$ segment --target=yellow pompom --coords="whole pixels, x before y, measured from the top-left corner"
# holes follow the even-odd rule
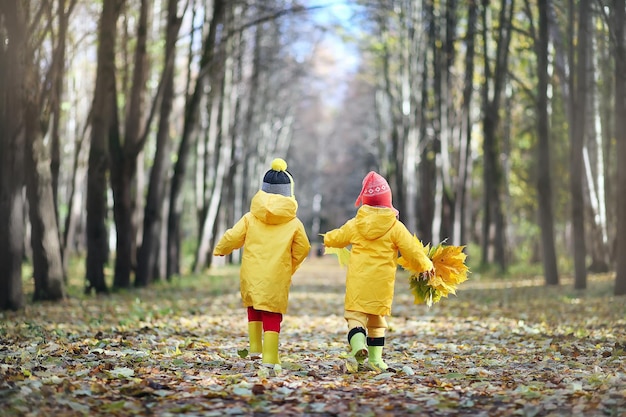
[[[280,158],[277,158],[272,161],[271,165],[271,169],[277,171],[285,171],[287,168],[287,164],[284,160]]]

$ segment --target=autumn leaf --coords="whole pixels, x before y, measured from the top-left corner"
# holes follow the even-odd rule
[[[325,247],[324,250],[325,250],[324,254],[332,254],[337,256],[339,263],[342,267],[346,267],[349,263],[349,261],[351,253],[349,249],[345,248],[337,248]]]
[[[626,305],[623,299],[612,295],[614,276],[590,274],[586,293],[573,289],[573,277],[564,276],[560,287],[544,287],[542,278],[506,277],[472,279],[462,283],[462,297],[452,297],[430,308],[416,304],[405,279],[397,280],[383,358],[390,368],[384,372],[360,365],[350,374],[344,365],[349,349],[344,318],[345,272],[332,257],[309,258],[293,276],[288,312],[284,315],[279,350],[281,365],[263,365],[261,355],[248,353],[247,318],[238,290],[238,270],[221,270],[220,293],[209,277],[189,278],[104,297],[73,297],[61,303],[29,303],[25,311],[0,313],[0,400],[3,416],[75,416],[192,415],[215,416],[242,415],[431,415],[436,416],[495,415],[500,416],[623,415],[626,408],[626,354]],[[461,269],[462,252],[436,251],[429,245],[435,263],[457,266],[448,270],[451,276]],[[461,257],[452,263],[445,259],[448,254]],[[411,273],[398,271],[400,278],[406,278]]]

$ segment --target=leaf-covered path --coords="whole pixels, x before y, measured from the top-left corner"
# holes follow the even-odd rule
[[[445,299],[431,308],[413,305],[405,279],[399,275],[384,357],[394,372],[377,373],[365,370],[355,374],[346,373],[343,358],[347,348],[343,308],[343,271],[331,257],[308,259],[294,278],[288,313],[282,323],[281,348],[282,371],[263,366],[258,358],[242,357],[237,353],[247,346],[245,311],[240,304],[237,278],[216,276],[183,284],[167,285],[100,298],[73,298],[62,304],[29,305],[26,311],[0,314],[0,407],[2,416],[117,416],[140,415],[170,416],[279,415],[350,416],[422,415],[427,416],[626,416],[626,299],[611,297],[611,277],[593,276],[586,293],[575,293],[567,282],[559,288],[543,288],[541,280],[485,281],[473,276],[461,287],[457,298]]]

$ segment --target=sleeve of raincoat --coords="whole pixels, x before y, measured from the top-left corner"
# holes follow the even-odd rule
[[[420,244],[416,244],[416,240],[407,229],[405,225],[398,221],[394,227],[395,242],[403,258],[408,261],[412,269],[421,272],[431,271],[433,267],[432,261],[428,257],[422,245]]]
[[[307,257],[311,247],[306,232],[302,223],[300,223],[295,233],[292,245],[291,255],[292,257],[292,274],[296,272],[299,267],[306,258]]]
[[[329,247],[336,248],[343,248],[349,245],[351,242],[352,233],[350,232],[351,226],[355,219],[351,219],[341,227],[337,229],[332,230],[324,234],[324,245]]]
[[[241,248],[244,244],[248,228],[248,215],[244,215],[232,228],[227,230],[215,247],[213,254],[215,256],[222,256],[230,254],[233,250]]]

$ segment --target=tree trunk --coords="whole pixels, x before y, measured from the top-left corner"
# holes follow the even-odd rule
[[[171,184],[168,223],[167,255],[168,259],[167,279],[180,272],[180,239],[182,238],[180,226],[184,202],[182,192],[183,184],[187,169],[187,162],[193,143],[193,133],[196,131],[199,107],[204,93],[205,84],[210,67],[213,63],[217,29],[218,24],[222,22],[225,0],[215,0],[213,6],[213,14],[208,33],[203,45],[203,54],[201,59],[199,72],[195,87],[185,106],[184,123],[183,131]]]
[[[61,252],[53,192],[49,157],[44,143],[39,119],[41,111],[36,94],[28,95],[25,105],[26,114],[25,133],[27,147],[25,151],[25,159],[27,190],[31,229],[31,244],[33,255],[33,272],[35,284],[34,301],[53,300],[63,299],[65,295],[63,266],[61,258]],[[33,84],[39,78],[34,75],[36,66],[33,62],[27,71],[29,75],[27,83],[27,91],[38,91],[38,86]]]
[[[489,254],[490,244],[493,243],[493,259],[503,272],[507,268],[506,252],[505,225],[501,191],[503,187],[503,175],[499,160],[500,147],[497,138],[500,118],[499,114],[501,106],[502,94],[508,70],[508,58],[512,27],[512,18],[515,8],[515,1],[502,0],[501,5],[497,33],[494,69],[492,73],[487,53],[485,56],[484,64],[485,78],[482,94],[483,98],[483,125],[484,137],[483,148],[484,168],[483,172],[484,188],[484,212],[482,244],[482,255],[481,264],[486,265],[490,260]],[[483,0],[483,37],[486,46],[488,42],[486,27],[487,23],[487,9],[489,5],[488,0]]]
[[[424,59],[422,77],[422,88],[421,93],[422,99],[419,111],[421,114],[420,118],[422,122],[419,129],[420,145],[421,151],[419,168],[420,196],[419,202],[418,233],[419,238],[425,242],[433,242],[433,230],[432,226],[435,213],[435,205],[434,201],[435,189],[436,168],[434,156],[435,150],[433,141],[427,139],[428,102],[427,98],[430,73],[428,69],[427,59]]]
[[[177,14],[178,0],[168,0],[168,19],[165,48],[165,64],[162,77],[163,89],[163,96],[161,102],[159,123],[156,142],[156,148],[153,165],[151,171],[144,213],[143,236],[137,259],[137,268],[135,286],[146,286],[153,282],[158,275],[157,263],[159,256],[162,221],[164,217],[163,208],[163,200],[165,196],[167,181],[167,173],[169,169],[169,157],[171,145],[170,128],[170,120],[174,97],[174,67],[176,55],[176,43],[182,20]]]
[[[547,0],[538,4],[539,12],[539,32],[536,47],[538,62],[538,95],[537,99],[538,129],[538,143],[537,150],[538,154],[537,185],[539,209],[539,223],[541,230],[542,254],[542,260],[546,285],[558,285],[559,281],[554,236],[554,218],[552,201],[551,154],[548,105],[548,46],[549,42],[548,27],[548,11],[551,3]]]
[[[111,142],[110,147],[112,168],[110,177],[114,201],[114,212],[116,235],[116,256],[113,288],[129,288],[131,283],[130,275],[136,260],[136,226],[134,222],[134,203],[133,187],[137,172],[137,158],[144,144],[142,130],[145,107],[145,87],[149,66],[147,58],[147,48],[148,18],[152,4],[151,0],[142,0],[137,30],[132,79],[126,111],[123,144],[119,133],[119,128],[115,122],[112,128],[110,138]],[[117,99],[113,103],[114,116],[112,120],[117,122]]]
[[[124,289],[130,287],[130,276],[133,264],[133,252],[134,242],[133,205],[132,182],[137,169],[136,158],[124,153],[119,143],[119,133],[117,119],[114,115],[110,131],[111,142],[110,147],[111,155],[110,159],[112,168],[110,174],[111,187],[113,192],[114,205],[113,210],[116,234],[116,250],[113,289]],[[115,98],[111,105],[113,114],[116,114],[117,106]]]
[[[213,240],[213,234],[223,192],[224,178],[231,163],[230,157],[232,153],[232,147],[230,127],[232,118],[233,88],[232,82],[234,61],[232,47],[233,39],[226,40],[225,53],[223,64],[223,73],[221,77],[222,81],[218,99],[214,100],[219,108],[218,121],[219,125],[217,143],[216,147],[212,150],[216,156],[213,171],[214,178],[206,213],[200,224],[202,225],[198,248],[196,252],[196,259],[194,263],[194,272],[198,275],[207,263],[207,258],[210,253],[210,247]]]
[[[471,114],[471,107],[473,92],[474,63],[475,49],[476,26],[478,11],[477,1],[471,0],[469,4],[466,40],[465,77],[463,91],[462,114],[462,124],[459,157],[460,161],[459,166],[459,178],[457,183],[455,205],[453,244],[460,245],[467,241],[467,224],[468,208],[467,189],[472,167],[471,160],[471,141],[473,124]]]
[[[435,11],[434,1],[428,1],[426,26],[428,34],[428,44],[432,59],[431,67],[433,80],[432,99],[424,98],[431,108],[430,110],[433,115],[429,123],[433,132],[428,141],[432,143],[431,151],[434,159],[434,170],[432,178],[434,189],[433,200],[434,204],[433,209],[432,235],[431,242],[436,243],[441,242],[441,234],[443,207],[444,180],[443,169],[442,144],[446,142],[445,135],[447,126],[442,126],[445,120],[443,104],[445,70],[443,61],[441,44],[442,40],[439,27],[439,11]]]
[[[454,80],[453,71],[453,65],[456,58],[455,48],[457,24],[457,0],[447,0],[445,7],[445,27],[442,34],[444,47],[440,61],[442,66],[441,110],[441,180],[442,184],[441,207],[441,224],[439,232],[440,241],[453,237],[454,209],[456,197],[453,185],[453,171],[458,173],[458,167],[452,165],[452,153],[449,149],[459,149],[458,144],[454,142],[454,132],[458,127],[454,107],[454,88],[452,84]]]
[[[584,169],[583,180],[587,185],[582,187],[586,192],[585,204],[586,208],[586,218],[592,221],[586,227],[587,253],[591,261],[587,268],[589,272],[604,273],[609,272],[609,263],[608,230],[606,222],[606,202],[604,192],[605,183],[604,179],[605,169],[602,138],[602,128],[599,114],[601,110],[599,106],[600,94],[599,87],[604,82],[598,79],[602,74],[599,66],[598,57],[603,53],[601,43],[596,38],[592,25],[591,34],[587,44],[589,57],[586,72],[588,89],[586,94],[587,102],[586,106],[585,123],[588,140],[584,142],[583,153]]]
[[[87,184],[87,251],[86,270],[87,280],[86,293],[108,293],[108,288],[105,280],[104,267],[108,260],[109,251],[108,242],[108,233],[106,225],[107,209],[107,178],[109,167],[109,132],[113,117],[114,108],[110,105],[115,99],[115,59],[116,25],[121,6],[120,0],[103,2],[103,9],[99,28],[96,79],[94,98]]]
[[[54,86],[51,92],[50,109],[52,113],[52,124],[50,138],[50,153],[51,161],[50,166],[54,207],[57,225],[61,225],[59,214],[58,201],[59,175],[61,163],[61,142],[60,138],[61,118],[61,104],[63,93],[63,88],[65,75],[66,53],[66,41],[69,22],[69,18],[78,0],[71,0],[68,6],[66,7],[67,0],[58,0],[57,11],[58,27],[57,44],[53,59],[53,71]],[[62,266],[65,274],[65,265]],[[59,229],[59,241],[61,239]]]
[[[24,304],[21,269],[24,251],[24,204],[22,191],[24,183],[24,136],[21,130],[23,123],[22,93],[24,92],[23,77],[25,67],[26,29],[26,22],[23,2],[1,1],[0,6],[0,31],[4,32],[0,46],[0,243],[0,280],[0,310],[16,310],[22,308]]]
[[[615,115],[614,120],[617,145],[617,199],[616,203],[617,227],[616,239],[617,243],[617,261],[614,294],[618,296],[626,294],[626,247],[626,162],[626,115],[626,47],[624,37],[624,27],[626,23],[625,11],[626,5],[625,0],[614,0],[612,11],[613,15],[612,26],[615,42]]]
[[[76,236],[76,231],[80,222],[81,222],[84,203],[84,192],[83,192],[86,175],[87,160],[89,151],[83,148],[89,147],[89,143],[85,139],[87,133],[85,128],[79,139],[75,143],[75,152],[73,161],[73,165],[70,183],[70,189],[68,201],[68,211],[64,223],[62,243],[62,258],[64,265],[64,271],[67,271],[67,263],[71,253],[75,250]],[[87,119],[86,129],[89,124],[89,119],[91,119],[91,112]]]
[[[69,14],[76,2],[70,3],[70,8],[67,12],[63,3],[58,5],[58,22],[59,32],[57,37],[47,29],[42,30],[43,36],[51,36],[56,43],[52,52],[51,63],[45,75],[45,79],[41,79],[39,69],[43,67],[39,54],[38,46],[29,42],[28,63],[26,70],[26,94],[24,102],[25,120],[24,125],[26,142],[25,159],[27,192],[31,231],[30,238],[30,246],[32,253],[35,288],[33,297],[35,301],[46,300],[59,300],[64,298],[64,271],[62,258],[56,201],[55,179],[51,170],[59,168],[49,154],[44,139],[50,125],[50,115],[53,114],[53,128],[51,142],[51,152],[59,152],[58,129],[61,107],[59,101],[61,96],[64,71],[65,40]],[[35,20],[30,23],[34,28],[46,23],[40,14],[34,14]],[[53,16],[52,3],[50,3],[48,13]]]
[[[423,56],[415,62],[420,79],[416,93],[420,98],[416,110],[416,120],[418,124],[418,134],[419,164],[417,168],[418,186],[418,200],[411,203],[416,205],[415,210],[417,214],[416,222],[417,226],[417,235],[423,242],[433,242],[433,236],[435,213],[435,191],[437,174],[435,162],[435,156],[436,148],[432,134],[428,134],[429,126],[432,122],[432,116],[428,115],[432,113],[432,102],[429,87],[433,84],[430,80],[433,75],[429,60],[434,61],[435,51],[432,47],[434,32],[434,11],[432,2],[426,2],[423,6],[423,26],[429,28],[427,36],[421,33],[417,35],[423,41]],[[419,28],[420,32],[424,28]]]
[[[575,289],[586,289],[586,258],[584,212],[583,177],[584,168],[583,161],[583,153],[585,130],[587,91],[587,58],[590,10],[588,0],[580,0],[579,7],[579,21],[577,41],[578,60],[576,67],[576,91],[574,105],[574,121],[571,134],[570,165],[570,190],[572,201],[572,221],[574,244]]]

